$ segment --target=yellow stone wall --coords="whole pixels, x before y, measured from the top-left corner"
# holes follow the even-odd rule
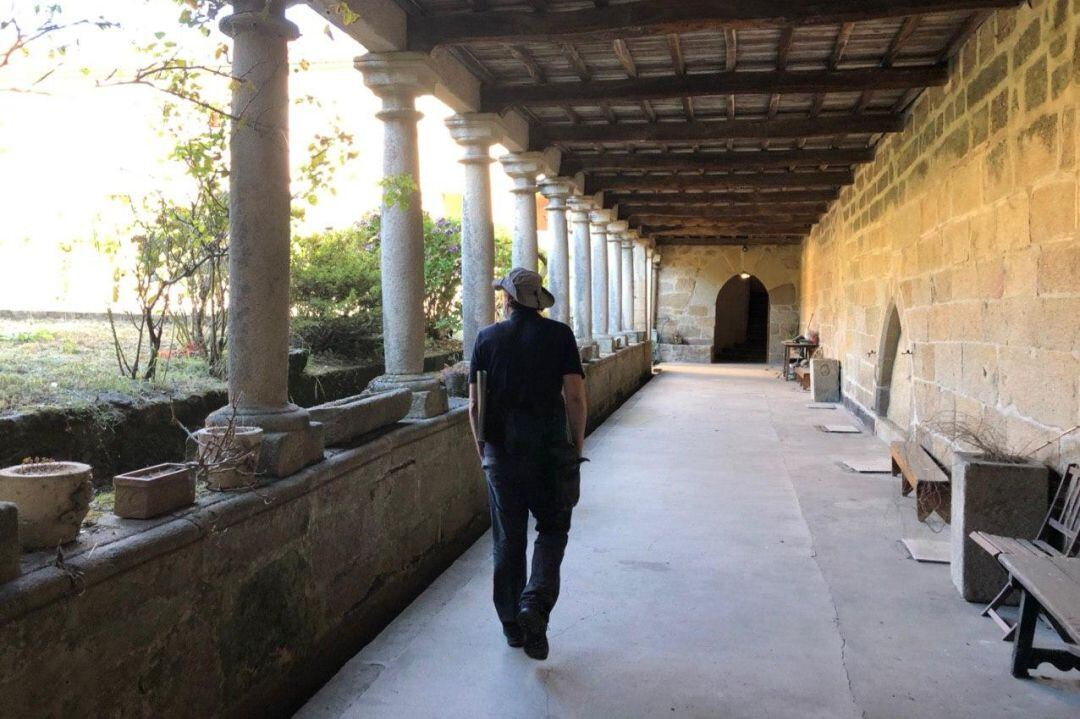
[[[825,354],[842,360],[844,395],[869,411],[874,409],[877,365],[885,321],[892,302],[898,307],[904,334],[896,369],[912,373],[909,435],[913,427],[945,459],[951,448],[934,423],[955,413],[976,417],[999,432],[1014,451],[1029,450],[1076,427],[1080,420],[1080,244],[1077,232],[1077,82],[1080,77],[1080,0],[1035,0],[1034,6],[996,12],[962,48],[946,87],[929,90],[916,102],[905,131],[883,140],[874,163],[864,167],[803,245],[801,314],[820,330]],[[1080,433],[1074,432],[1037,453],[1037,457],[1060,468],[1080,458]]]

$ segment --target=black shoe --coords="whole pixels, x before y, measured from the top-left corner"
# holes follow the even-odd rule
[[[526,641],[526,634],[524,629],[515,622],[503,624],[503,630],[508,646],[515,648],[519,648],[525,645]]]
[[[526,606],[520,610],[517,617],[518,623],[524,631],[525,636],[524,645],[524,652],[531,658],[538,660],[545,660],[549,654],[549,644],[546,636],[547,622],[543,614],[534,608]]]

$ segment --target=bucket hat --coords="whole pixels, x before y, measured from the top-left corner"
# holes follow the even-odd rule
[[[555,302],[554,296],[542,286],[542,278],[538,273],[521,267],[511,269],[505,277],[494,282],[493,287],[504,291],[516,302],[523,306],[538,310],[542,310],[553,306]]]

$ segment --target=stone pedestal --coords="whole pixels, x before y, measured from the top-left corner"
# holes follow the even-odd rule
[[[599,345],[595,342],[592,342],[584,344],[579,344],[578,347],[580,358],[583,363],[593,361],[599,358],[600,354]]]
[[[425,419],[444,414],[449,410],[449,402],[447,392],[439,380],[437,374],[419,374],[415,375],[385,375],[377,378],[368,385],[368,391],[375,394],[403,389],[412,391],[412,399],[406,419]]]
[[[0,502],[0,584],[18,577],[20,573],[21,547],[19,536],[18,513],[16,505],[10,502]]]
[[[258,0],[235,0],[235,13],[221,20],[221,31],[233,38],[233,75],[239,79],[233,86],[232,111],[235,116],[230,143],[230,276],[228,377],[230,404],[208,417],[207,425],[223,425],[233,420],[240,425],[261,427],[272,435],[294,435],[286,443],[300,449],[276,455],[271,448],[264,470],[271,476],[282,477],[322,458],[321,433],[310,425],[307,412],[288,401],[290,215],[288,59],[287,42],[299,36],[298,28],[285,18],[283,4],[268,5]]]
[[[957,453],[952,467],[951,488],[951,573],[954,584],[967,601],[985,603],[993,599],[1007,581],[1007,574],[996,560],[970,538],[970,532],[983,531],[1010,537],[1030,539],[1035,538],[1048,507],[1048,470],[1041,464],[1006,464],[982,461],[976,455]]]
[[[353,396],[310,408],[311,417],[324,424],[326,443],[331,445],[347,441],[395,423],[406,417],[412,409],[413,400],[411,390],[398,388],[378,394]]]
[[[465,169],[462,218],[462,303],[464,360],[469,361],[479,330],[493,323],[495,316],[495,301],[492,286],[495,251],[490,176],[490,146],[501,140],[502,132],[499,115],[478,113],[452,116],[445,121],[452,137],[465,148],[465,155],[461,162]]]
[[[565,324],[570,324],[571,310],[570,265],[567,212],[567,201],[573,190],[572,179],[556,177],[545,179],[540,186],[540,191],[548,201],[548,223],[552,244],[548,265],[548,287],[555,299],[555,303],[550,310],[550,317]]]
[[[505,171],[513,180],[512,192],[515,198],[515,217],[512,241],[512,265],[538,272],[538,250],[536,205],[537,179],[544,169],[544,155],[540,152],[510,153],[500,158]]]
[[[811,391],[814,402],[840,402],[840,365],[837,359],[813,358],[810,362]]]
[[[570,219],[573,230],[573,262],[574,266],[573,307],[572,315],[574,332],[579,344],[584,345],[593,345],[591,280],[592,282],[592,260],[589,215],[594,207],[594,203],[591,198],[573,197],[568,201]]]
[[[618,349],[616,337],[608,336],[595,337],[600,355],[610,354],[614,352]]]

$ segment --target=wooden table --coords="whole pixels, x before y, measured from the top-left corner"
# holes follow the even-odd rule
[[[1015,678],[1028,678],[1030,670],[1047,661],[1062,671],[1080,668],[1080,648],[1076,647],[1080,639],[1080,558],[1000,554],[997,559],[1009,573],[1013,582],[1021,592],[1020,614],[1014,646],[1012,672]],[[1039,614],[1045,615],[1066,644],[1064,648],[1054,649],[1033,646],[1033,640]]]
[[[814,343],[790,341],[783,341],[784,350],[784,379],[789,381],[795,379],[794,369],[791,363],[791,359],[805,359],[809,357],[813,350],[818,349],[819,343]]]

